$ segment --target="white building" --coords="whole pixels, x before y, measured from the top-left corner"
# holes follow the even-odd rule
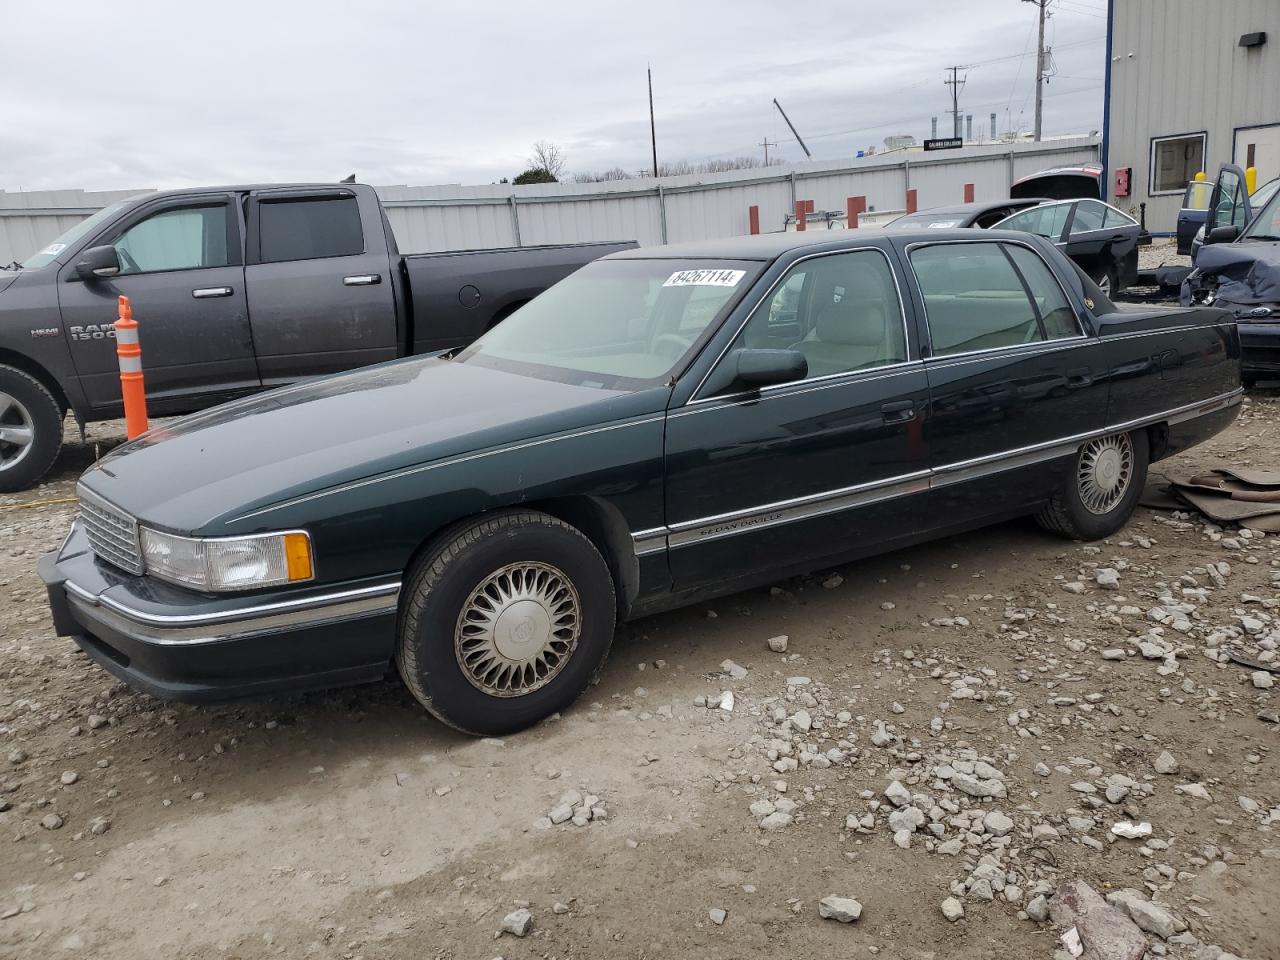
[[[1157,235],[1173,231],[1186,184],[1199,170],[1213,180],[1220,163],[1257,167],[1259,185],[1280,175],[1280,0],[1109,0],[1104,135],[1101,157],[1109,202],[1138,216],[1141,203],[1145,203],[1147,228]]]

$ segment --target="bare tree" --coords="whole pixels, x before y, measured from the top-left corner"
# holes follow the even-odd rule
[[[545,170],[556,180],[560,180],[564,170],[566,161],[563,151],[556,145],[548,141],[540,140],[532,146],[532,153],[528,161],[530,168]]]
[[[600,172],[576,173],[573,178],[575,182],[584,183],[617,181],[631,179],[633,175],[621,167],[616,167]]]

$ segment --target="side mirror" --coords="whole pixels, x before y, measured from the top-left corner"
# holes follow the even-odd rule
[[[735,353],[736,381],[749,387],[760,387],[805,379],[808,372],[807,358],[798,351],[786,349],[740,349]]]
[[[76,272],[82,280],[88,281],[113,277],[119,274],[121,267],[118,254],[114,246],[110,245],[103,245],[89,248],[82,253],[80,259],[76,264]]]
[[[1236,240],[1240,233],[1239,228],[1234,225],[1225,225],[1214,228],[1207,233],[1204,239],[1204,243],[1208,244],[1221,243],[1227,243]]]

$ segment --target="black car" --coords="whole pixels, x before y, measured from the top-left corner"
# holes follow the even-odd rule
[[[980,203],[968,203],[937,207],[902,216],[886,225],[884,229],[893,230],[928,228],[933,229],[964,228],[987,229],[1009,216],[1021,210],[1036,206],[1046,201],[1040,198],[1009,199]]]
[[[1266,379],[1280,379],[1280,191],[1272,191],[1260,211],[1252,202],[1268,188],[1262,188],[1249,197],[1243,170],[1233,165],[1224,165],[1215,184],[1206,220],[1204,245],[1195,252],[1194,267],[1182,285],[1181,298],[1184,305],[1212,305],[1231,310],[1240,326],[1245,383]]]
[[[570,705],[602,667],[619,621],[1029,513],[1063,536],[1095,540],[1117,532],[1136,507],[1149,464],[1209,438],[1234,420],[1241,397],[1237,324],[1216,308],[1117,311],[1104,294],[1045,239],[1006,230],[863,231],[788,233],[640,249],[599,259],[542,294],[464,350],[438,358],[412,358],[278,389],[160,427],[110,453],[80,479],[81,512],[62,548],[39,562],[58,630],[125,682],[162,697],[201,700],[374,680],[395,669],[426,708],[452,726],[481,735],[516,730]]]
[[[997,229],[1018,230],[1036,234],[1050,240],[1078,265],[1109,296],[1137,282],[1138,272],[1138,242],[1140,227],[1137,221],[1113,207],[1098,200],[1080,199],[1049,202],[1012,215],[996,224]]]

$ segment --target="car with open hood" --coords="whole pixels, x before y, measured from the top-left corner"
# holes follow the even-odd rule
[[[109,453],[79,480],[80,512],[62,547],[39,562],[57,628],[111,674],[160,697],[197,701],[376,680],[395,670],[429,712],[475,735],[514,731],[569,706],[603,666],[617,622],[1025,514],[1065,537],[1096,539],[1115,534],[1137,506],[1148,464],[1210,437],[1233,421],[1240,399],[1239,343],[1234,319],[1216,308],[1118,310],[1050,241],[1022,232],[925,229],[777,234],[634,250],[600,259],[553,286],[468,347],[443,356],[407,359],[281,388],[160,426]]]

